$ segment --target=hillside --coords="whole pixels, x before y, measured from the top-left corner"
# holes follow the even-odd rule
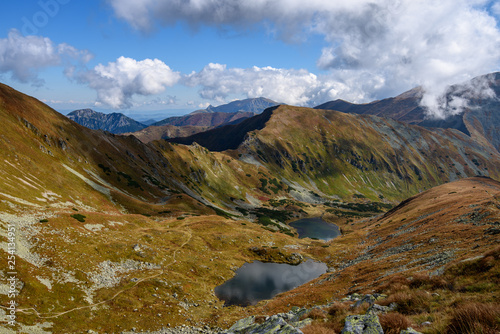
[[[370,115],[394,119],[403,122],[413,124],[417,124],[421,122],[425,119],[425,109],[420,106],[420,102],[423,95],[421,88],[415,88],[396,97],[364,104],[356,104],[341,100],[330,101],[315,107],[317,109],[335,110],[347,113]]]
[[[498,129],[500,125],[500,117],[497,111],[500,106],[500,73],[492,73],[477,77],[467,82],[449,87],[441,100],[446,101],[444,108],[454,110],[455,104],[451,101],[458,101],[465,107],[462,112],[444,119],[436,119],[428,118],[424,108],[420,106],[422,92],[420,88],[413,89],[394,98],[390,98],[365,104],[354,104],[341,100],[331,101],[316,107],[318,109],[338,110],[343,112],[368,115],[374,115],[431,128],[435,127],[456,129],[468,135],[473,136],[476,140],[488,142],[500,152],[500,137]],[[485,93],[487,88],[491,92]]]
[[[79,110],[75,110],[67,115],[68,118],[90,129],[107,131],[116,134],[139,131],[147,126],[134,120],[120,113],[115,113],[107,114],[95,111],[91,109],[83,109]]]
[[[234,122],[238,120],[242,120],[255,115],[254,113],[250,112],[236,112],[232,113],[216,112],[211,113],[193,113],[183,116],[171,117],[155,123],[151,126],[173,125],[174,126],[198,126],[215,127],[227,123]]]
[[[324,305],[314,312],[308,312],[314,323],[308,328],[303,328],[304,333],[323,333],[340,332],[348,315],[355,314],[368,314],[369,306],[374,303],[382,305],[376,313],[386,332],[390,329],[395,333],[410,326],[421,333],[477,333],[478,328],[494,333],[500,329],[498,322],[491,321],[490,311],[494,318],[500,316],[499,291],[500,250],[498,246],[500,227],[500,182],[487,178],[470,178],[438,186],[404,201],[392,210],[381,216],[356,221],[343,228],[345,234],[341,240],[328,242],[328,247],[317,254],[329,264],[330,272],[313,282],[281,295],[267,303],[262,303],[256,308],[256,313],[271,314],[290,311],[288,305],[307,305],[314,311],[313,305]],[[456,326],[462,321],[462,329],[450,329],[453,320]],[[468,313],[458,319],[457,310]],[[399,306],[390,311],[389,305],[394,302]],[[484,308],[490,310],[483,313],[479,311]],[[362,299],[368,293],[370,298]],[[382,294],[379,298],[374,293]]]
[[[498,178],[498,163],[500,156],[497,151],[486,144],[479,143],[459,131],[438,129],[432,130],[373,116],[357,116],[333,111],[284,106],[269,109],[264,113],[234,126],[229,126],[184,138],[169,139],[173,142],[187,144],[195,142],[214,151],[235,150],[228,153],[235,159],[266,168],[271,175],[279,175],[278,180],[286,185],[290,196],[302,200],[314,201],[314,197],[327,197],[353,198],[356,194],[365,196],[373,200],[384,198],[396,200],[442,183],[476,175],[490,175]],[[261,187],[266,188],[267,180]]]
[[[467,300],[491,302],[498,293],[497,287],[483,283],[495,278],[496,258],[490,261],[478,285],[452,270],[459,260],[487,253],[498,243],[499,182],[485,178],[462,179],[478,174],[499,179],[499,155],[494,149],[455,130],[431,130],[373,116],[358,116],[338,112],[286,106],[274,107],[213,136],[214,143],[235,145],[235,149],[211,151],[197,144],[185,145],[159,140],[146,144],[131,136],[120,136],[84,128],[37,100],[0,83],[0,121],[3,125],[0,142],[0,272],[2,292],[8,291],[7,274],[8,226],[15,226],[17,327],[0,326],[4,333],[112,333],[157,331],[164,327],[190,326],[228,329],[236,320],[252,315],[271,315],[292,308],[329,304],[355,292],[385,291],[384,284],[403,275],[408,278],[417,272],[434,271],[455,277],[458,291],[437,290],[447,298],[442,311],[433,306],[427,312],[438,320],[427,332],[421,324],[427,314],[413,313],[408,317],[425,333],[436,333],[450,322],[451,309]],[[323,261],[330,271],[314,281],[251,307],[226,306],[214,295],[214,288],[231,278],[243,264],[257,260],[290,263],[306,258]],[[327,242],[299,237],[289,223],[301,217],[320,217],[339,226],[343,236]],[[11,298],[0,292],[0,305],[7,305]],[[328,318],[326,323],[338,321]]]
[[[216,107],[210,106],[205,109],[194,111],[197,112],[207,112],[211,113],[218,112],[230,113],[245,112],[249,112],[254,114],[258,114],[264,111],[266,109],[280,104],[272,100],[265,98],[262,97],[258,98],[251,98],[242,100],[238,100],[225,104]]]
[[[209,130],[212,127],[206,126],[188,126],[190,125],[183,126],[165,125],[160,126],[150,126],[141,130],[134,132],[128,133],[124,133],[125,136],[129,135],[133,135],[144,143],[148,143],[155,140],[174,138],[181,137],[186,137],[202,132]]]
[[[230,149],[236,149],[244,140],[248,132],[262,129],[271,116],[275,107],[267,109],[261,114],[244,120],[238,124],[228,125],[206,131],[182,138],[175,138],[169,139],[169,142],[190,145],[196,142],[212,151],[224,151]]]

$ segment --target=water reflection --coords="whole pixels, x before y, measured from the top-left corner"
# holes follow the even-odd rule
[[[265,263],[258,261],[251,263],[246,263],[236,271],[236,276],[223,284],[215,288],[215,293],[218,298],[225,301],[225,305],[237,305],[244,306],[253,305],[262,300],[269,299],[282,292],[288,291],[317,277],[326,272],[327,266],[323,263],[308,260],[296,266],[287,264],[269,263]]]
[[[320,218],[305,218],[293,222],[288,225],[295,228],[299,234],[299,238],[306,238],[304,237],[314,238],[326,241],[333,239],[341,234],[339,227],[337,225],[329,223],[325,221]]]

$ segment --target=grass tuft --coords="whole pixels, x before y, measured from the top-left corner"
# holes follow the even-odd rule
[[[450,322],[446,329],[446,334],[473,334],[477,333],[492,334],[499,333],[500,329],[500,304],[494,304],[466,303],[459,307],[453,312],[451,321]]]
[[[411,322],[409,321],[407,317],[400,313],[396,312],[390,312],[392,313],[384,314],[379,316],[380,323],[383,329],[385,334],[399,334],[402,330],[406,330],[407,328],[411,326]]]
[[[430,312],[431,300],[431,295],[425,291],[415,290],[409,291],[401,291],[389,296],[387,299],[383,300],[380,304],[388,305],[394,302],[399,306],[397,308],[399,312],[406,315],[417,314],[425,312]]]

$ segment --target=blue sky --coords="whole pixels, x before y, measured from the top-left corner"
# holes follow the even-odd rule
[[[500,6],[497,2],[476,0],[410,1],[372,1],[358,0],[347,3],[328,0],[253,0],[86,0],[26,0],[4,2],[0,15],[0,81],[44,101],[57,110],[66,111],[88,107],[103,111],[120,111],[130,114],[152,115],[159,110],[166,115],[180,114],[212,104],[216,105],[236,99],[263,96],[285,103],[312,106],[338,98],[360,102],[392,96],[419,85],[423,86],[428,94],[427,102],[430,108],[437,108],[435,98],[448,85],[498,70],[500,55],[500,35],[497,16]]]

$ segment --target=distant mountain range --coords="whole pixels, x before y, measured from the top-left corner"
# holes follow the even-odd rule
[[[246,112],[250,112],[255,114],[259,114],[264,110],[270,107],[278,105],[279,103],[269,99],[262,97],[257,98],[252,98],[241,100],[234,101],[227,104],[222,105],[215,107],[209,105],[206,109],[198,110],[192,113],[201,113],[205,112],[212,113],[221,112],[225,113]]]
[[[165,125],[182,126],[204,126],[213,127],[228,123],[231,123],[240,120],[242,120],[256,115],[252,112],[239,111],[241,112],[226,113],[224,112],[201,113],[203,112],[193,113],[183,116],[174,117],[170,117],[161,121],[152,124],[151,126],[161,126]]]
[[[133,132],[141,130],[147,127],[146,125],[136,121],[135,120],[120,113],[115,113],[107,114],[95,111],[91,109],[83,109],[79,110],[75,110],[67,115],[68,118],[90,129],[108,131],[115,134],[119,134],[129,132]]]
[[[163,138],[172,138],[172,136],[185,136],[207,130],[214,127],[229,124],[237,124],[243,120],[258,114],[267,108],[279,104],[276,102],[262,97],[235,101],[216,107],[210,106],[205,109],[196,111],[184,116],[170,117],[160,121],[149,120],[144,122],[139,122],[121,113],[115,113],[107,114],[89,109],[76,110],[68,114],[67,117],[83,126],[95,130],[102,130],[117,134],[130,134],[144,129],[151,125],[157,128],[137,133],[137,137],[147,142]],[[185,129],[181,129],[186,126],[190,128]],[[160,126],[168,126],[163,128]]]
[[[205,109],[196,111],[184,116],[174,117],[170,117],[158,122],[152,123],[150,127],[132,134],[144,142],[149,142],[155,140],[189,136],[194,134],[225,125],[237,124],[253,116],[260,114],[267,108],[278,105],[278,103],[269,99],[261,97],[235,101],[216,107],[210,106]]]
[[[456,129],[474,138],[479,141],[488,142],[500,152],[500,73],[493,73],[477,77],[465,83],[454,85],[448,88],[442,99],[445,103],[445,108],[453,108],[452,101],[460,101],[463,106],[463,112],[450,116],[445,119],[436,119],[428,118],[425,111],[420,102],[423,96],[422,88],[415,88],[396,97],[364,104],[355,104],[342,100],[331,101],[320,105],[314,109],[336,110],[347,113],[366,115],[373,115],[431,128]],[[480,89],[484,90],[490,88],[490,94],[479,94],[476,90]]]

